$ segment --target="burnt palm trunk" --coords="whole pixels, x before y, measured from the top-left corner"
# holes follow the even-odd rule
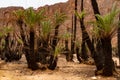
[[[55,31],[52,43],[52,47],[55,52],[55,49],[59,40],[58,38],[59,28],[60,25],[58,25],[55,27]],[[55,69],[57,65],[57,61],[58,57],[56,56],[55,58],[54,54],[50,56],[49,64],[48,68],[52,70],[54,70]]]
[[[81,58],[85,61],[89,60],[88,59],[88,55],[87,52],[86,45],[84,41],[82,41],[81,48]]]
[[[74,54],[75,53],[74,49],[75,51],[75,44],[76,38],[76,34],[77,22],[77,17],[74,13],[74,22],[73,35],[73,42],[74,40],[73,45],[72,53]],[[77,0],[75,0],[75,11],[77,11]]]
[[[78,60],[80,64],[82,61],[79,51],[80,50],[78,46],[77,45],[76,50],[77,60]]]
[[[72,27],[71,34],[72,32],[71,39],[71,51],[68,55],[68,61],[73,61],[73,57],[74,49],[74,36],[73,38],[74,30],[74,25],[73,27],[74,19],[72,14]]]
[[[100,14],[97,2],[96,0],[91,0],[91,4],[95,15],[97,15],[95,14],[99,14],[100,16]],[[97,17],[95,16],[96,19],[97,21]]]
[[[68,40],[65,40],[65,50],[68,51],[69,50],[68,47]]]
[[[5,39],[5,45],[4,52],[5,52],[2,56],[6,61],[11,61],[11,55],[9,47],[9,43],[10,33],[8,33]],[[6,58],[7,59],[5,59],[5,58]]]
[[[24,48],[26,60],[27,60],[28,68],[32,69],[33,70],[37,70],[39,68],[36,62],[36,57],[34,51],[34,44],[35,40],[34,42],[35,36],[34,30],[32,27],[30,30],[30,42],[28,45],[25,39],[25,36],[24,31],[22,25],[23,27],[23,22],[24,21],[20,20],[17,22],[20,27],[21,34],[22,40],[24,44]],[[28,47],[29,47],[29,48],[28,49]]]
[[[39,68],[37,63],[36,62],[36,56],[34,52],[34,40],[35,36],[34,29],[32,27],[30,30],[30,43],[29,50],[30,48],[29,52],[26,53],[26,57],[28,65],[29,68],[33,70],[37,70]]]
[[[74,23],[72,25],[73,26],[73,41],[71,45],[73,46],[71,47],[71,51],[73,55],[75,52],[74,50],[75,50],[75,40],[76,40],[76,26],[77,26],[77,16],[74,14],[74,19],[73,20],[74,20]],[[77,0],[75,0],[75,9],[74,10],[77,11]],[[74,25],[74,26],[73,25]]]
[[[82,33],[82,41],[81,48],[82,46],[81,52],[82,56],[81,56],[84,60],[88,60],[88,57],[85,43],[86,41],[86,36],[89,36],[87,35],[86,34],[85,29],[86,31],[84,23],[84,18],[83,16],[80,20],[80,22]],[[83,3],[84,0],[81,0],[81,13],[84,9],[84,4],[83,6],[84,1]]]
[[[67,61],[71,61],[71,55],[72,55],[69,50],[68,47],[68,40],[65,40],[65,51],[66,59]]]
[[[98,70],[102,70],[103,69],[104,61],[104,57],[102,45],[99,39],[96,46],[96,51],[97,51],[95,55],[97,60],[97,66],[98,64],[97,69]],[[99,14],[100,16],[100,14],[97,2],[96,0],[91,0],[91,4],[94,12],[94,15]],[[95,15],[96,20],[98,20],[96,16]],[[93,44],[94,44],[94,43],[93,42]]]
[[[54,51],[56,46],[57,46],[58,40],[59,27],[59,26],[58,24],[55,28],[54,39],[53,37],[52,45]]]
[[[50,34],[49,36],[48,34],[47,39],[43,40],[43,46],[44,48],[48,48],[49,46],[49,38]]]
[[[43,48],[48,48],[48,41],[47,43],[48,39],[47,41],[43,40]]]
[[[77,17],[74,13],[74,19],[73,17],[72,15],[72,33],[73,35],[71,39],[71,51],[70,60],[68,61],[73,61],[73,55],[75,52],[75,47],[76,35],[76,31],[77,21]],[[77,0],[75,0],[75,6],[74,11],[77,11]],[[74,24],[73,21],[73,19],[74,20]]]
[[[118,40],[118,49],[119,61],[119,65],[120,63],[120,23],[119,23],[118,32],[118,36],[117,34]],[[120,13],[119,15],[119,20],[120,22]]]
[[[91,41],[89,36],[84,25],[84,18],[83,18],[79,20],[81,21],[80,22],[81,26],[80,27],[82,31],[82,37],[83,43],[86,42],[88,47],[91,52],[93,59],[95,55],[96,54],[94,46]],[[82,0],[81,5],[81,11],[83,11],[83,0]]]
[[[74,50],[75,47],[76,35],[77,21],[77,17],[74,13],[74,27],[73,31],[74,29],[73,34],[73,39],[74,43],[73,41],[74,45],[73,43],[74,48],[73,49],[73,54],[74,52],[75,48]],[[75,0],[75,11],[77,11],[77,0]]]
[[[97,58],[100,56],[96,55],[97,54],[95,49],[94,45],[90,39],[90,38],[86,30],[85,31],[85,26],[82,26],[81,30],[82,29],[83,32],[84,30],[84,35],[86,35],[84,38],[85,41],[91,53],[92,58],[94,59],[97,70],[99,70],[100,69],[101,71],[101,64],[99,63],[100,59],[101,58]]]
[[[106,76],[112,76],[113,74],[114,66],[112,58],[112,51],[111,38],[105,38],[103,39],[102,40],[103,52],[104,52],[105,58],[105,63],[103,71],[103,75]]]

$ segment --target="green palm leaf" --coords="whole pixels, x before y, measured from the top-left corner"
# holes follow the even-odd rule
[[[24,21],[29,27],[33,27],[37,24],[41,22],[40,21],[44,18],[43,13],[45,11],[41,10],[41,11],[37,13],[38,12],[35,12],[33,8],[27,8],[29,9],[25,10],[24,15]]]
[[[47,37],[50,33],[52,29],[52,25],[50,20],[46,21],[41,22],[42,28],[42,34],[41,32],[42,37],[47,38]]]
[[[102,16],[98,14],[95,16],[99,19],[95,22],[96,26],[94,28],[94,34],[95,34],[97,38],[108,37],[112,37],[116,31],[118,26],[118,22],[119,23],[118,19],[116,19],[117,14],[120,12],[120,10],[116,8],[116,4],[115,2],[110,12],[107,14],[103,16]]]
[[[60,13],[56,12],[54,16],[55,21],[55,25],[59,25],[63,23],[67,17],[64,13]]]

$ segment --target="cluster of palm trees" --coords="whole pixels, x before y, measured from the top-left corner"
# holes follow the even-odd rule
[[[19,31],[15,29],[11,25],[10,27],[8,26],[2,28],[1,31],[2,31],[1,34],[0,38],[1,46],[0,50],[1,52],[1,57],[7,61],[18,60],[20,59],[23,53],[24,53],[27,61],[28,67],[29,68],[33,70],[39,69],[40,68],[38,64],[36,63],[39,61],[43,64],[48,64],[47,67],[52,70],[53,70],[56,68],[57,62],[57,56],[60,51],[60,45],[58,44],[60,39],[58,33],[60,25],[65,21],[66,17],[67,16],[63,13],[58,12],[56,11],[51,20],[46,16],[44,15],[45,11],[45,9],[43,9],[37,12],[33,8],[29,8],[25,10],[21,9],[13,12],[14,20],[15,21],[17,26],[19,29]],[[3,52],[4,49],[4,54]]]
[[[79,1],[75,0],[75,12],[73,17],[72,15],[72,29],[70,34],[68,29],[62,36],[59,35],[60,25],[64,22],[67,17],[64,13],[61,13],[61,11],[56,11],[52,18],[47,17],[47,16],[43,14],[45,13],[45,9],[41,9],[40,11],[37,11],[32,8],[29,8],[25,10],[21,9],[14,12],[13,15],[14,15],[16,24],[18,27],[17,29],[13,29],[15,28],[11,26],[6,26],[2,28],[0,28],[0,51],[1,57],[7,61],[18,60],[20,59],[23,53],[24,53],[27,61],[28,67],[29,68],[33,70],[35,70],[40,69],[39,65],[36,63],[39,62],[42,64],[47,64],[47,68],[53,70],[56,68],[57,64],[58,55],[64,49],[67,61],[73,61],[73,54],[76,53],[78,61],[81,63],[81,62],[88,61],[89,56],[90,57],[87,53],[87,46],[91,54],[91,56],[94,60],[97,69],[95,72],[96,75],[101,74],[106,76],[110,76],[113,75],[113,71],[115,71],[115,67],[114,63],[112,59],[112,47],[111,40],[113,36],[116,32],[118,28],[119,22],[119,21],[116,17],[120,11],[120,10],[118,10],[115,4],[113,6],[110,12],[104,16],[100,15],[99,8],[96,0],[91,0],[91,2],[95,16],[96,21],[90,22],[93,27],[93,29],[92,40],[90,37],[86,29],[84,21],[85,12],[84,11],[84,0],[81,0],[81,13],[78,12],[77,7],[78,2]],[[78,41],[76,40],[76,36],[77,18],[79,18],[81,33],[82,31],[82,42]],[[69,50],[69,39],[71,39],[71,50]],[[64,40],[65,44],[60,44],[61,40]]]
[[[105,15],[104,16],[100,15],[99,8],[96,0],[91,0],[91,4],[93,8],[94,13],[96,21],[91,22],[93,25],[93,34],[92,41],[89,36],[89,35],[86,30],[84,22],[84,14],[85,16],[84,9],[84,3],[83,5],[84,0],[81,0],[81,13],[75,12],[75,15],[79,17],[81,32],[82,30],[82,38],[81,49],[82,47],[81,52],[81,54],[85,56],[83,57],[79,55],[77,55],[77,57],[79,61],[80,62],[81,62],[80,58],[84,59],[82,60],[87,60],[88,54],[86,54],[86,45],[85,45],[86,43],[91,53],[91,55],[94,60],[97,70],[95,72],[96,75],[100,75],[109,76],[113,75],[114,70],[115,72],[115,67],[114,63],[112,59],[112,46],[111,41],[112,37],[116,34],[117,28],[118,30],[119,21],[116,17],[120,12],[119,8],[118,10],[116,4],[117,3],[114,3],[112,8],[110,12]],[[78,0],[74,0],[76,1]]]

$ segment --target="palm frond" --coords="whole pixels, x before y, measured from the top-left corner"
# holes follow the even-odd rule
[[[42,27],[42,31],[41,35],[45,38],[47,38],[47,37],[50,33],[52,29],[52,25],[50,20],[46,21],[41,22]]]
[[[41,11],[37,13],[38,12],[35,12],[33,8],[27,8],[29,9],[25,10],[24,15],[24,21],[28,26],[33,27],[38,23],[44,18],[43,13],[45,11],[41,10]]]
[[[63,45],[62,45],[58,43],[56,47],[55,46],[54,58],[58,56],[61,52],[63,48]]]
[[[62,34],[60,38],[65,39],[63,40],[68,40],[71,36],[72,34],[69,32],[64,32],[66,33]]]
[[[55,12],[54,16],[55,24],[55,25],[59,25],[63,23],[67,17],[65,14],[66,13],[61,13]]]
[[[79,19],[83,19],[81,18],[85,17],[86,14],[85,11],[83,11],[80,13],[79,14],[76,10],[75,13],[75,15],[79,17]]]
[[[93,31],[94,29],[94,34],[95,34],[97,38],[104,37],[112,37],[115,33],[117,29],[119,22],[117,18],[116,17],[117,15],[120,11],[120,10],[116,8],[116,3],[114,3],[112,8],[110,12],[107,14],[103,16],[102,16],[98,14],[95,16],[99,19],[94,23],[98,25],[95,25]]]

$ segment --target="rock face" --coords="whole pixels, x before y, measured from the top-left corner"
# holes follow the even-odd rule
[[[8,7],[6,8],[0,8],[0,19],[7,19],[13,17],[10,15],[12,15],[14,11],[21,9],[24,9],[21,7]]]
[[[49,17],[51,17],[56,11],[63,12],[68,16],[67,20],[65,22],[61,27],[62,30],[60,31],[65,30],[66,27],[70,27],[71,29],[72,21],[72,17],[74,14],[74,0],[69,0],[68,2],[64,3],[59,3],[52,5],[48,6],[50,5],[47,5],[43,7],[39,7],[37,10],[38,11],[42,9],[43,8],[46,10],[45,14]],[[21,7],[8,7],[6,8],[0,8],[0,26],[3,26],[9,23],[13,23],[11,22],[15,20],[13,20],[14,15],[13,17],[13,11],[20,9],[24,9]],[[113,4],[114,0],[97,0],[97,1],[99,5],[99,7],[101,14],[103,14],[107,13],[110,9],[112,4]],[[87,22],[94,19],[93,11],[92,8],[91,3],[90,1],[92,0],[84,0],[84,5],[85,11],[87,14],[85,18],[85,22]],[[80,11],[80,4],[81,0],[78,0],[78,11]],[[78,24],[77,29],[78,27],[77,32],[79,34],[81,33],[79,33],[80,31],[79,26],[79,22],[78,20]],[[86,27],[89,28],[90,28],[89,25],[86,24]],[[80,36],[81,35],[77,36],[80,37]]]
[[[71,17],[74,13],[74,0],[69,0],[68,2],[64,3],[59,3],[52,5],[48,5],[41,7],[38,8],[37,11],[41,10],[43,7],[46,11],[46,15],[51,16],[57,11],[66,13],[68,17],[65,23],[66,25],[71,23],[70,20],[71,22]],[[0,20],[2,20],[6,21],[11,18],[12,18],[12,12],[19,9],[24,9],[21,7],[7,7],[5,8],[0,8]],[[97,1],[99,5],[99,7],[101,14],[103,14],[109,11],[110,8],[113,3],[114,0],[97,0]],[[86,18],[86,20],[90,20],[90,19],[94,18],[92,7],[90,1],[92,0],[84,0],[85,13],[86,12],[87,13]],[[78,0],[78,12],[80,9],[80,1],[82,0]]]

